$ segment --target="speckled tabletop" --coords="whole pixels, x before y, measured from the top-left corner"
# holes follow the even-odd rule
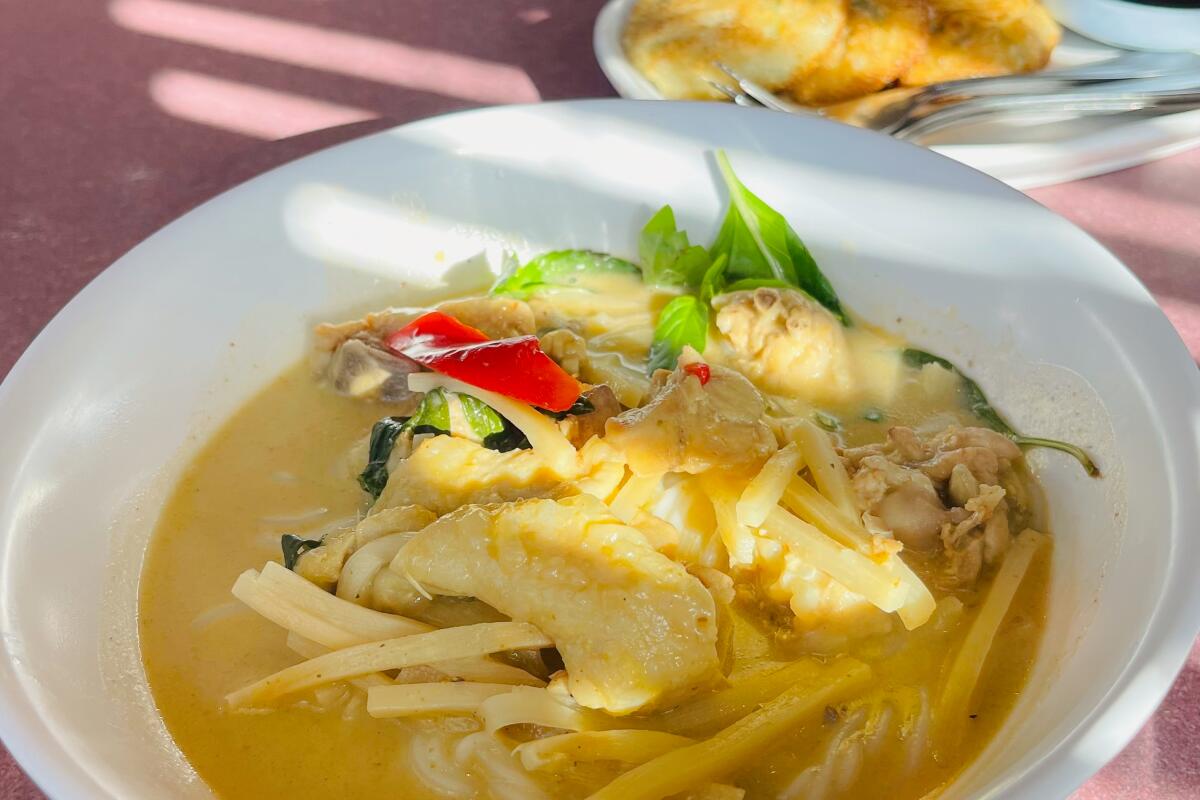
[[[4,376],[41,327],[98,272],[146,236],[196,204],[279,163],[392,124],[478,104],[613,95],[591,56],[591,24],[603,0],[150,0],[6,0],[0,7],[0,103],[0,376]],[[1031,192],[1036,199],[1074,221],[1117,254],[1149,287],[1200,362],[1200,149],[1135,169]],[[1127,749],[1075,794],[1078,800],[1181,800],[1200,797],[1200,649],[1195,650],[1160,710]],[[0,799],[32,800],[43,796],[0,745]]]

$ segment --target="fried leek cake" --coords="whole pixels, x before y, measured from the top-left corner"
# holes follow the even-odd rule
[[[624,36],[624,46],[632,63],[667,97],[700,99],[722,97],[705,79],[729,80],[713,65],[718,60],[771,89],[786,88],[817,64],[818,58],[830,48],[847,22],[846,0],[639,0],[633,8]]]
[[[931,15],[924,0],[852,0],[849,5],[847,23],[830,48],[818,59],[816,66],[791,84],[791,93],[799,102],[810,105],[825,105],[859,97],[879,91],[895,81],[927,53]]]
[[[912,65],[900,78],[904,85],[919,86],[946,80],[1034,71],[1045,66],[1061,38],[1061,29],[1046,9],[1037,0],[931,0],[934,18],[927,56]]]

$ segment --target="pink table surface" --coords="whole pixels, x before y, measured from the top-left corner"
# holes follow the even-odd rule
[[[143,238],[200,202],[264,170],[333,143],[400,122],[480,104],[612,95],[591,54],[590,27],[602,0],[213,0],[187,3],[170,0],[6,0],[0,11],[0,238],[0,376],[5,375],[25,347],[56,311],[102,269]],[[1033,197],[1077,223],[1111,249],[1147,284],[1200,362],[1200,149],[1162,161],[1101,177],[1034,191]],[[1079,800],[1200,798],[1200,652],[1198,647],[1155,717],[1128,747],[1074,796]],[[0,799],[27,800],[44,797],[0,745]]]

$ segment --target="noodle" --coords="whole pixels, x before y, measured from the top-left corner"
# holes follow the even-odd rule
[[[513,687],[505,684],[453,682],[449,683],[420,683],[374,687],[368,691],[367,710],[372,717],[380,718],[437,714],[474,714],[482,702],[488,698],[512,691]]]

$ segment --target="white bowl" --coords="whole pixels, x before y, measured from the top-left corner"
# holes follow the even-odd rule
[[[462,288],[487,281],[476,260],[448,267],[485,248],[587,246],[632,256],[639,224],[666,201],[698,241],[712,236],[723,201],[708,152],[724,146],[747,184],[791,219],[851,308],[967,365],[1020,428],[1091,445],[1107,473],[1103,482],[1084,478],[1077,465],[1052,453],[1033,456],[1053,500],[1056,572],[1045,644],[1030,685],[1003,734],[959,783],[953,797],[1063,797],[1121,748],[1146,720],[1171,684],[1200,625],[1197,540],[1200,379],[1181,342],[1145,290],[1108,252],[1067,222],[995,181],[927,151],[831,123],[709,104],[588,101],[475,111],[424,121],[333,148],[265,174],[193,211],[131,251],[72,301],[35,341],[0,389],[0,736],[39,784],[55,798],[202,796],[148,703],[134,638],[135,587],[142,549],[164,499],[181,467],[227,414],[303,353],[307,322],[391,302],[417,302],[442,278]]]

